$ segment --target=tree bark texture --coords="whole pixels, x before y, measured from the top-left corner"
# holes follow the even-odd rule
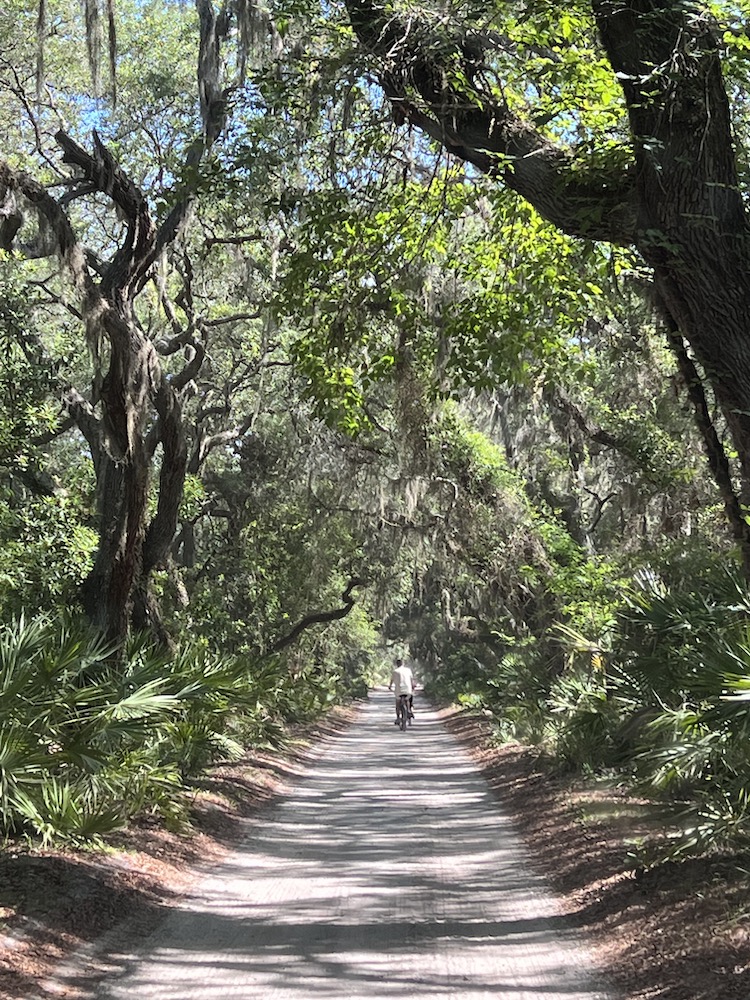
[[[729,425],[738,452],[743,482],[743,503],[750,497],[750,286],[747,279],[750,262],[748,221],[739,184],[729,105],[713,26],[706,16],[682,3],[641,2],[624,4],[594,3],[601,35],[613,68],[622,82],[632,132],[640,219],[635,244],[646,261],[652,266],[658,292],[707,376]]]
[[[427,25],[394,13],[379,0],[346,0],[352,26],[364,48],[379,59],[381,80],[398,121],[410,121],[455,154],[501,180],[528,201],[551,223],[571,235],[634,246],[652,268],[658,293],[699,364],[725,416],[739,458],[742,513],[750,504],[750,252],[748,221],[739,184],[731,118],[715,27],[703,9],[680,0],[592,0],[592,10],[604,49],[621,84],[630,127],[633,167],[612,169],[606,177],[583,178],[572,169],[572,153],[548,141],[472,81],[490,41],[458,32],[448,53],[444,36],[436,45]],[[448,72],[450,59],[463,60],[465,82],[460,91],[450,81],[457,76]]]
[[[122,242],[97,283],[88,279],[83,311],[96,368],[102,365],[100,345],[107,343],[107,370],[95,381],[101,417],[98,423],[98,438],[92,442],[98,489],[99,543],[94,565],[81,591],[86,615],[112,640],[123,640],[133,618],[138,627],[153,627],[159,634],[160,624],[149,595],[149,576],[165,558],[175,532],[186,468],[187,451],[178,395],[164,377],[157,351],[136,320],[134,303],[153,253],[158,234],[144,198],[95,135],[92,155],[61,132],[57,137],[66,162],[77,167],[88,184],[110,197],[128,227]],[[146,432],[156,413],[156,437],[162,444],[161,480],[156,514],[147,529],[147,506],[153,451]]]

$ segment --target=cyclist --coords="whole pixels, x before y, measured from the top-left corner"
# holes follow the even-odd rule
[[[410,667],[406,666],[401,658],[396,659],[389,686],[389,690],[395,689],[396,725],[399,725],[399,704],[401,695],[408,695],[408,706],[409,718],[413,718],[413,693],[416,686],[413,673]]]

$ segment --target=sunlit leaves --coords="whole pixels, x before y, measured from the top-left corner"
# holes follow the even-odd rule
[[[525,380],[551,367],[558,370],[583,362],[579,334],[588,317],[606,308],[604,287],[609,287],[621,264],[617,253],[575,242],[544,222],[533,210],[507,195],[495,195],[459,170],[450,170],[427,182],[381,184],[366,203],[337,193],[308,199],[295,253],[290,259],[279,304],[282,310],[291,312],[300,328],[310,328],[299,354],[308,356],[306,375],[312,377],[315,365],[344,366],[355,373],[361,394],[391,370],[397,344],[407,342],[434,371],[436,390],[453,390],[467,384],[483,389],[502,381]],[[311,362],[312,353],[327,361]]]

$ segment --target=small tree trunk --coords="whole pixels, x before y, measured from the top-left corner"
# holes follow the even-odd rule
[[[673,319],[668,314],[666,318],[668,339],[677,361],[703,442],[710,469],[719,489],[724,505],[725,512],[734,537],[739,547],[745,576],[750,581],[750,530],[740,500],[735,491],[729,460],[712,420],[700,375],[688,353],[682,338]]]

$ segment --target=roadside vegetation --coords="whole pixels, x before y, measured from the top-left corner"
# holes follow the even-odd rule
[[[448,6],[439,18],[420,8],[406,46],[402,6],[334,5],[215,3],[26,4],[11,0],[0,13],[0,378],[0,831],[8,843],[94,843],[135,818],[185,823],[185,794],[208,768],[284,742],[289,729],[365,692],[399,652],[413,656],[430,693],[486,715],[496,740],[533,744],[555,769],[605,778],[658,805],[664,834],[633,865],[746,846],[750,831],[750,529],[747,515],[750,475],[747,219],[736,195],[747,186],[746,20],[739,5],[653,4],[624,39],[603,5]]]

